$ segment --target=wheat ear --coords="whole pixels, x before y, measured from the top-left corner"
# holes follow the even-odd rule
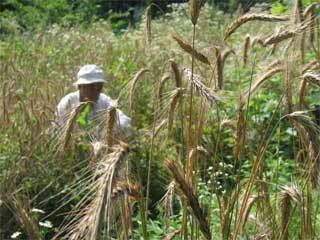
[[[199,203],[198,197],[196,196],[188,182],[185,178],[184,174],[181,168],[182,167],[179,167],[175,161],[167,160],[166,159],[165,164],[165,165],[169,172],[173,177],[177,185],[180,189],[183,196],[187,201],[188,204],[192,210],[193,214],[198,222],[200,230],[206,240],[211,240],[211,236],[210,225],[209,223],[207,214],[205,212],[201,207]]]
[[[83,205],[84,209],[80,209],[80,212],[75,220],[63,230],[68,232],[63,239],[77,240],[78,239],[99,239],[102,234],[102,229],[106,219],[108,233],[110,229],[111,213],[115,210],[111,207],[116,203],[111,200],[117,200],[116,195],[113,196],[115,188],[120,181],[126,181],[127,162],[127,158],[129,151],[128,145],[124,143],[120,143],[120,145],[113,146],[111,152],[102,160],[96,166],[93,178],[93,182],[89,185],[90,191],[93,195],[92,199],[88,205]],[[61,232],[55,236],[56,240]]]
[[[189,0],[189,9],[191,20],[194,26],[195,24],[196,26],[197,22],[200,12],[200,1],[198,0]]]
[[[193,78],[191,78],[191,70],[186,68],[185,67],[184,72],[187,78],[191,83],[192,87],[198,92],[200,96],[204,97],[205,100],[212,105],[215,104],[216,104],[221,101],[217,94],[216,94],[203,84],[201,80],[203,78],[199,75],[195,74],[193,74]]]
[[[13,197],[13,202],[14,212],[13,212],[17,219],[20,223],[25,229],[29,238],[31,239],[38,240],[42,240],[41,235],[38,227],[30,212],[30,207],[28,206],[23,206],[19,198],[16,193]]]
[[[171,66],[172,72],[173,70],[174,76],[175,85],[178,89],[179,88],[182,86],[182,81],[180,71],[177,63],[172,59],[169,60]]]
[[[69,144],[71,138],[72,132],[74,128],[74,125],[76,121],[76,119],[78,115],[81,111],[86,104],[87,106],[87,103],[81,103],[72,111],[69,119],[66,125],[66,129],[63,135],[63,141],[62,148],[64,152],[67,148]]]
[[[135,75],[131,82],[130,94],[129,98],[130,106],[130,110],[132,107],[133,99],[135,92],[137,84],[137,83],[144,73],[149,72],[150,70],[146,68],[142,68],[144,69],[139,70]]]
[[[263,14],[247,14],[241,16],[231,23],[227,28],[224,34],[224,40],[225,40],[231,36],[236,30],[238,28],[245,23],[251,21],[261,21],[274,22],[285,21],[289,20],[289,19],[285,17],[281,17]]]
[[[302,195],[300,191],[297,187],[298,186],[292,185],[294,186],[285,186],[283,187],[283,191],[281,192],[280,201],[281,222],[281,235],[279,239],[286,240],[287,240],[289,236],[288,227],[290,221],[291,215],[292,206],[291,203],[292,201],[296,202],[300,204],[302,201]]]
[[[303,78],[300,84],[299,91],[299,101],[298,99],[299,104],[299,108],[301,109],[303,104],[304,104],[304,100],[306,89],[308,83],[312,83],[320,87],[320,74],[316,74],[311,72],[308,72],[303,75]]]
[[[207,65],[210,65],[210,62],[206,56],[198,51],[199,50],[194,49],[190,44],[185,41],[179,36],[178,35],[173,33],[172,36],[172,37],[179,45],[182,49],[191,55],[193,55],[195,58],[196,59],[203,63]]]
[[[162,97],[163,93],[164,86],[168,79],[169,81],[170,77],[169,75],[164,75],[161,80],[159,86],[157,96],[159,103],[159,108],[162,109],[163,107]]]
[[[248,57],[248,52],[250,44],[250,36],[251,35],[247,34],[244,39],[243,56],[243,60],[244,66],[246,65]]]

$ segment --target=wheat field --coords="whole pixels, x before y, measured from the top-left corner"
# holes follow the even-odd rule
[[[319,107],[320,65],[319,2],[294,0],[287,11],[282,14],[255,8],[244,14],[241,9],[232,15],[224,13],[207,4],[201,5],[198,0],[191,0],[187,3],[170,5],[172,11],[154,19],[150,9],[158,7],[151,4],[145,11],[144,17],[136,27],[130,27],[116,36],[107,22],[100,21],[85,29],[78,27],[65,28],[55,25],[51,29],[17,35],[0,43],[0,112],[0,192],[0,239],[7,239],[193,239],[267,239],[320,239],[320,202],[319,185],[320,163],[320,111]],[[104,68],[108,82],[102,91],[117,101],[116,105],[99,113],[92,128],[82,124],[88,104],[84,102],[65,116],[60,126],[54,128],[56,105],[63,96],[76,89],[73,84],[77,72],[81,66],[92,62]],[[132,133],[129,138],[116,134],[114,129],[118,123],[116,111],[119,108],[132,118]],[[97,135],[102,126],[105,130],[100,140]]]

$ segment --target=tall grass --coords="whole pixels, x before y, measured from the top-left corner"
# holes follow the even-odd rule
[[[0,205],[2,232],[5,238],[17,231],[22,232],[21,238],[68,239],[293,239],[297,236],[301,239],[316,239],[319,234],[319,194],[317,190],[319,179],[319,121],[317,97],[319,93],[319,21],[317,4],[305,6],[299,1],[282,16],[274,16],[268,13],[249,12],[234,19],[207,5],[201,6],[199,1],[191,0],[188,4],[172,5],[173,12],[158,19],[151,19],[150,7],[139,26],[127,30],[120,36],[115,36],[107,23],[100,22],[85,30],[78,27],[67,29],[54,26],[48,31],[15,36],[0,45],[1,97],[0,139],[1,199],[6,204]],[[80,66],[91,62],[103,66],[108,82],[103,90],[119,102],[119,106],[114,106],[96,116],[97,125],[106,128],[105,135],[98,143],[95,135],[96,128],[84,128],[81,124],[82,104],[63,118],[63,125],[52,131],[56,104],[62,96],[73,90],[74,77]],[[132,118],[132,139],[124,139],[113,131],[117,122],[116,108],[120,108]],[[44,210],[43,216],[33,212],[34,208]],[[27,196],[26,204],[22,203],[20,195]],[[54,227],[42,223],[50,220]],[[57,155],[55,145],[60,151]]]

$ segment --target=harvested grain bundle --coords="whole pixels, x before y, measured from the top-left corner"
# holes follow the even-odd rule
[[[236,30],[238,28],[243,24],[250,21],[263,21],[272,22],[287,21],[290,19],[286,17],[272,16],[273,15],[260,14],[247,14],[242,16],[241,16],[231,23],[227,28],[224,35],[224,40],[227,40]]]

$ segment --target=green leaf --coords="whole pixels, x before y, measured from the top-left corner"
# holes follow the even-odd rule
[[[88,115],[91,110],[91,106],[89,105],[87,105],[83,110],[80,115],[78,119],[77,120],[77,121],[82,127],[86,129],[88,126]]]

